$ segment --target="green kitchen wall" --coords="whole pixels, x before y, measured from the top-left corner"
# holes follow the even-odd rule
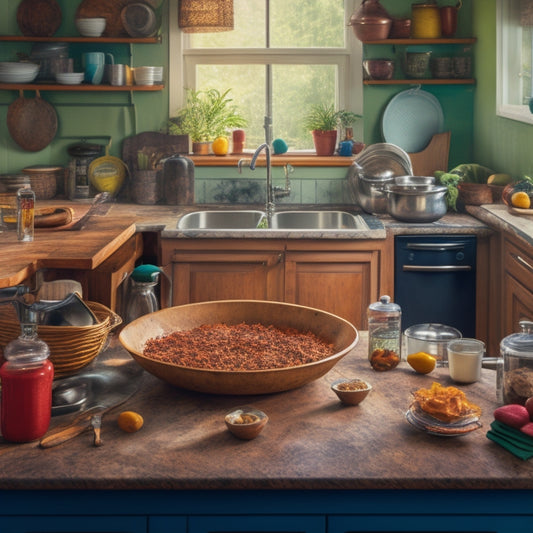
[[[470,49],[462,45],[437,47],[437,53],[465,53],[473,55],[475,85],[424,85],[420,88],[435,95],[443,106],[445,128],[451,131],[450,167],[463,162],[477,162],[514,175],[532,173],[533,159],[530,154],[533,126],[498,117],[495,112],[496,68],[495,64],[496,50],[495,26],[496,0],[464,0],[459,15],[458,37],[477,37],[477,43]],[[85,139],[105,145],[111,140],[110,154],[120,156],[122,139],[130,135],[147,130],[158,131],[164,129],[168,112],[168,93],[166,89],[159,92],[79,92],[43,91],[41,96],[55,106],[58,116],[58,132],[52,143],[40,152],[28,152],[20,148],[10,137],[6,123],[8,106],[19,96],[18,91],[0,91],[0,173],[18,172],[26,166],[41,164],[65,165],[68,161],[67,145]],[[133,66],[148,65],[168,65],[167,0],[163,0],[162,40],[157,44],[70,44],[70,55],[78,61],[84,51],[96,50],[113,53],[117,62],[130,62]],[[413,87],[406,85],[364,86],[364,139],[366,143],[382,142],[381,129],[381,117],[389,101],[397,94]],[[0,35],[20,35],[15,13],[21,0],[3,0],[0,4]],[[62,24],[56,36],[75,36],[74,17],[79,0],[58,0],[62,10]],[[380,46],[365,46],[364,57],[394,57],[400,66],[406,47]],[[1,41],[0,46],[0,60],[15,60],[18,53],[30,53],[31,43]],[[392,16],[409,16],[413,0],[380,0]],[[439,5],[456,4],[450,0],[438,0]],[[36,96],[34,92],[26,91],[24,96],[30,98]]]

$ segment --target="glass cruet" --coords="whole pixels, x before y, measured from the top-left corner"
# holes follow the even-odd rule
[[[373,369],[381,371],[393,369],[397,366],[401,359],[401,309],[399,305],[392,302],[390,296],[385,295],[380,297],[380,301],[370,304],[367,312],[368,320],[368,358]]]
[[[500,344],[500,354],[503,359],[503,374],[501,381],[503,404],[524,404],[529,397],[533,397],[533,321],[529,320],[522,320],[519,322],[520,332],[511,334],[503,339]]]

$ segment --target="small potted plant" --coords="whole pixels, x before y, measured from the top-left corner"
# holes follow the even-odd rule
[[[168,130],[170,134],[188,134],[193,144],[193,153],[209,153],[210,143],[218,137],[227,136],[232,129],[240,128],[246,125],[246,120],[240,115],[236,106],[232,104],[233,100],[228,97],[231,88],[222,93],[215,89],[201,90],[191,90],[187,91],[186,105],[175,116],[170,118],[168,124]]]
[[[364,143],[354,140],[353,135],[353,126],[362,116],[350,111],[342,110],[338,112],[339,123],[344,132],[343,141],[349,141],[353,143],[352,150],[355,154],[359,153],[364,147]]]
[[[335,109],[333,104],[329,104],[320,103],[312,106],[309,112],[304,118],[304,125],[308,132],[310,130],[313,137],[316,153],[319,156],[332,156],[335,150],[337,137],[337,128],[339,121],[338,113]]]

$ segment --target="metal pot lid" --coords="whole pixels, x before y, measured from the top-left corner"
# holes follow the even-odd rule
[[[388,313],[395,312],[401,312],[401,309],[399,305],[391,301],[391,297],[387,295],[383,295],[378,302],[375,302],[369,305],[369,310]]]
[[[55,172],[64,170],[64,167],[53,165],[34,165],[26,167],[21,171],[24,173],[34,173]]]
[[[426,323],[411,326],[404,331],[405,337],[416,339],[416,340],[438,342],[444,342],[463,337],[460,331],[450,326],[434,323]]]
[[[529,357],[533,358],[533,322],[528,320],[521,320],[519,324],[521,332],[512,334],[504,338],[501,342],[500,347],[502,355],[518,355],[522,357]]]
[[[444,186],[436,185],[423,185],[425,184],[417,185],[407,185],[389,184],[385,186],[385,190],[388,192],[413,196],[419,196],[443,194],[447,192],[448,188]]]
[[[70,145],[67,149],[70,156],[76,157],[80,157],[95,156],[100,154],[102,150],[103,145],[81,142]]]

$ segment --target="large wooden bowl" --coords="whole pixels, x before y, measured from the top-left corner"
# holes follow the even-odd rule
[[[120,332],[119,339],[123,346],[142,367],[150,373],[171,384],[185,389],[214,394],[243,395],[275,393],[300,387],[324,375],[358,343],[358,333],[355,327],[347,321],[333,314],[317,309],[286,303],[250,300],[230,300],[198,303],[173,307],[142,316],[129,324]],[[143,348],[148,339],[167,335],[174,331],[189,330],[200,325],[222,323],[229,325],[244,323],[258,323],[280,327],[292,327],[304,332],[310,331],[322,339],[334,345],[335,354],[318,361],[302,365],[268,370],[246,371],[232,371],[191,368],[154,360],[143,356]]]

